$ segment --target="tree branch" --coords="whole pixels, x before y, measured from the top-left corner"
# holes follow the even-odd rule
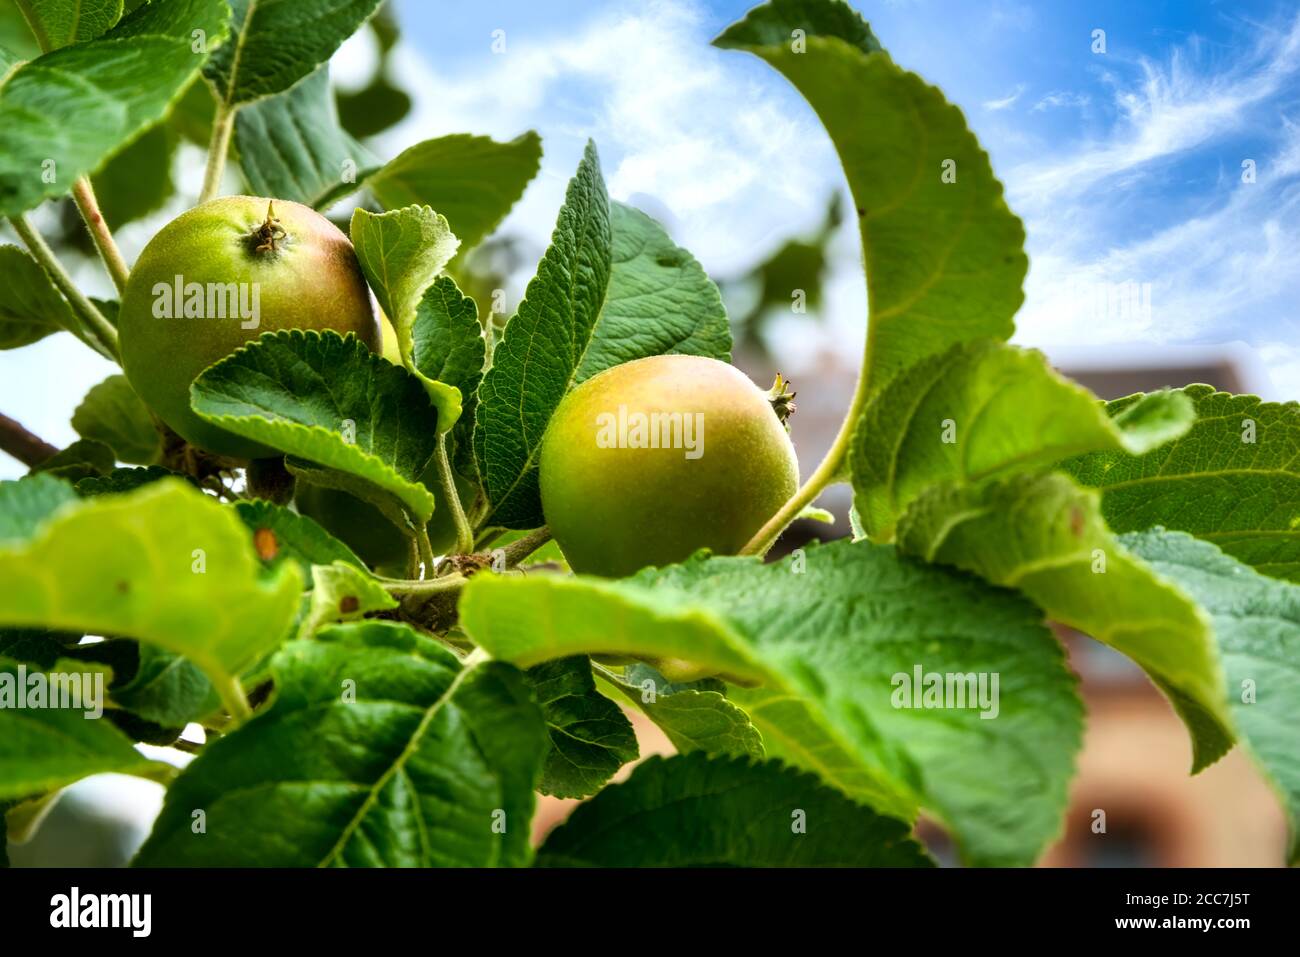
[[[56,454],[59,450],[29,431],[15,420],[0,413],[0,449],[29,467],[35,467]]]

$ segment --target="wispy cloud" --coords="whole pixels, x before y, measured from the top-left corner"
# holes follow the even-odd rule
[[[1036,102],[1032,108],[1036,113],[1051,109],[1066,107],[1087,107],[1091,102],[1091,97],[1086,94],[1061,91],[1047,94]]]
[[[417,87],[438,91],[420,98],[416,112],[396,135],[407,142],[444,132],[470,130],[509,138],[530,127],[541,130],[546,151],[542,178],[531,187],[515,224],[541,239],[547,235],[587,136],[598,143],[611,196],[622,199],[638,194],[671,211],[679,240],[715,270],[726,272],[753,261],[754,249],[818,220],[824,208],[826,190],[839,183],[838,162],[824,133],[796,93],[771,74],[753,70],[744,57],[711,48],[702,10],[691,0],[657,0],[651,3],[614,2],[577,27],[508,45],[505,53],[477,61],[473,77],[440,75],[438,68],[407,52],[401,68]]]
[[[1020,340],[1035,343],[1145,343],[1244,340],[1258,345],[1276,385],[1294,393],[1300,349],[1282,344],[1300,341],[1300,270],[1300,124],[1287,113],[1295,110],[1295,79],[1300,70],[1300,19],[1277,31],[1261,28],[1254,48],[1228,69],[1193,70],[1187,50],[1175,50],[1162,67],[1149,59],[1137,61],[1137,79],[1127,85],[1112,71],[1105,76],[1119,114],[1108,135],[1011,170],[1006,176],[1010,202],[1026,218],[1032,251],[1026,305],[1017,319]],[[1155,204],[1165,221],[1124,210],[1172,187],[1166,173],[1171,163],[1194,164],[1199,156],[1205,169],[1223,168],[1218,181],[1175,191],[1183,202]],[[1234,154],[1254,160],[1254,178],[1244,175]]]
[[[997,112],[1008,109],[1014,105],[1024,93],[1026,88],[1025,84],[1017,84],[1013,91],[1007,96],[1002,98],[985,101],[982,105],[985,110]]]

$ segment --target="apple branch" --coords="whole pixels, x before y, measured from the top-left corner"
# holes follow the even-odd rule
[[[35,467],[56,454],[58,449],[29,431],[17,421],[0,413],[0,449],[28,467]]]
[[[129,269],[100,210],[97,198],[89,178],[84,176],[77,179],[72,191],[75,202],[88,229],[96,248],[119,295],[124,292],[129,274]]]

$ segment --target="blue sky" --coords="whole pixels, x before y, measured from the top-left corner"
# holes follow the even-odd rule
[[[1271,375],[1274,397],[1300,396],[1300,51],[1300,11],[1293,2],[1049,2],[884,0],[858,4],[893,57],[941,87],[962,109],[992,157],[1014,209],[1026,219],[1032,265],[1017,340],[1053,351],[1075,346],[1245,342],[1257,350]],[[563,184],[587,135],[597,139],[613,195],[637,200],[670,219],[678,239],[716,273],[729,274],[788,234],[816,223],[827,191],[841,185],[835,158],[806,106],[782,79],[754,58],[709,49],[707,42],[751,4],[695,0],[458,4],[397,0],[407,39],[428,71],[431,103],[422,104],[419,136],[464,127],[506,136],[535,125],[545,136],[547,181],[534,190],[511,225],[544,241]],[[860,331],[864,309],[856,270],[857,238],[845,236],[830,309],[837,336]],[[1097,302],[1124,283],[1150,287],[1150,310],[1101,309]],[[1242,183],[1242,161],[1255,161],[1255,183]],[[505,53],[490,50],[494,30],[505,31]],[[1093,30],[1105,31],[1105,53],[1094,52]]]
[[[1177,344],[1246,342],[1273,381],[1252,383],[1270,399],[1300,398],[1300,10],[1290,2],[979,2],[972,0],[877,0],[858,4],[893,57],[944,89],[980,137],[1028,230],[1031,267],[1015,339],[1059,357],[1086,345],[1108,356],[1122,349],[1163,352]],[[737,275],[785,239],[820,223],[828,193],[844,187],[837,158],[808,107],[783,79],[753,57],[711,49],[707,42],[750,4],[699,0],[496,0],[487,4],[396,0],[405,36],[395,62],[398,80],[417,99],[413,115],[377,145],[386,156],[424,138],[464,131],[509,138],[532,127],[544,136],[544,168],[504,226],[542,252],[586,138],[596,139],[612,196],[637,203],[659,217],[716,277]],[[55,336],[26,349],[0,354],[0,408],[61,446],[75,437],[67,421],[85,389],[114,370],[67,336]],[[817,372],[848,390],[866,320],[858,237],[848,225],[839,236],[822,326],[794,316],[779,325],[783,372]],[[365,74],[374,54],[365,38],[345,45],[332,65],[342,83]],[[194,149],[181,159],[182,193],[162,220],[182,210],[198,192],[203,157]],[[1128,283],[1150,288],[1150,311],[1103,308],[1106,292]],[[128,257],[136,255],[160,223],[127,226],[118,237]],[[109,293],[103,272],[91,262],[77,276],[92,292]],[[21,474],[19,465],[0,455],[0,477]],[[1255,160],[1256,182],[1243,184],[1241,163]],[[1106,53],[1091,51],[1096,29],[1105,30]],[[492,52],[494,30],[504,30],[505,52]],[[824,373],[829,357],[841,366],[838,377]]]

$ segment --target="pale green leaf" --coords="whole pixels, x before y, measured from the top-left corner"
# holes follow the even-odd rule
[[[987,340],[957,345],[943,354],[925,359],[892,380],[869,404],[858,423],[851,458],[856,507],[871,538],[888,540],[905,508],[926,489],[942,482],[972,484],[1001,475],[1046,468],[1068,456],[1093,449],[1146,451],[1186,431],[1194,417],[1189,401],[1177,392],[1153,393],[1129,419],[1111,419],[1091,392],[1053,372],[1042,354]]]
[[[868,342],[863,372],[871,395],[904,369],[957,343],[985,338],[1006,339],[1013,330],[1012,318],[1023,301],[1022,283],[1027,270],[1023,225],[1008,209],[988,158],[959,111],[934,87],[894,63],[856,12],[838,0],[771,0],[731,26],[714,41],[716,46],[753,52],[783,74],[812,105],[837,149],[855,202],[868,280]],[[801,31],[802,48],[793,43],[794,30]]]
[[[107,495],[61,506],[28,537],[0,543],[0,577],[7,585],[0,593],[0,623],[131,637],[190,658],[218,683],[236,675],[283,640],[296,611],[302,584],[298,570],[289,564],[263,575],[246,528],[234,512],[180,480],[165,479],[125,495]]]
[[[743,709],[732,702],[719,690],[671,689],[649,678],[631,682],[628,675],[619,675],[598,667],[594,672],[608,687],[636,706],[661,729],[681,754],[699,751],[709,754],[764,756],[762,736]]]
[[[1059,647],[1030,603],[971,578],[900,558],[891,547],[839,542],[806,550],[798,573],[792,559],[766,565],[749,558],[699,558],[620,582],[582,578],[477,576],[467,585],[459,607],[466,633],[494,656],[524,666],[574,654],[606,654],[692,661],[702,674],[723,674],[752,686],[731,689],[730,698],[747,712],[770,755],[812,771],[853,798],[887,814],[910,819],[922,805],[948,824],[968,860],[983,863],[1029,863],[1057,833],[1081,736],[1081,706]],[[995,703],[943,709],[895,706],[895,686],[919,668],[928,674],[985,675],[986,691],[997,674],[1001,689]]]
[[[427,206],[412,206],[381,214],[374,214],[362,209],[355,210],[351,219],[350,235],[363,270],[381,306],[393,324],[403,364],[417,375],[439,412],[438,428],[441,432],[449,429],[461,415],[462,395],[455,386],[431,378],[419,370],[414,359],[414,326],[423,297],[458,249],[460,241],[451,232],[446,218]]]
[[[919,498],[899,525],[899,547],[928,561],[951,564],[975,573],[993,583],[1019,589],[1054,619],[1108,644],[1132,658],[1170,698],[1192,735],[1194,772],[1211,764],[1230,748],[1234,733],[1224,697],[1223,673],[1206,615],[1185,593],[1127,552],[1113,537],[1099,513],[1097,493],[1080,488],[1062,474],[1020,476],[974,488],[937,487]]]
[[[1300,585],[1273,580],[1261,575],[1211,545],[1181,533],[1154,530],[1120,536],[1120,543],[1191,594],[1210,616],[1227,677],[1228,699],[1234,720],[1246,744],[1277,791],[1289,819],[1291,838],[1287,859],[1291,866],[1300,865],[1300,731],[1294,716],[1300,708]]]
[[[398,603],[373,576],[355,564],[339,561],[332,564],[312,566],[311,574],[313,587],[307,612],[299,626],[298,635],[300,639],[309,638],[327,624],[357,620],[372,612],[389,610],[397,607]]]

